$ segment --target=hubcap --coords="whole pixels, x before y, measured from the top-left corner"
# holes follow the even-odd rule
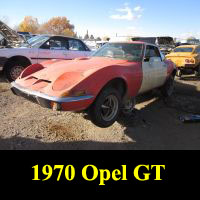
[[[10,72],[10,75],[13,80],[16,80],[20,75],[24,69],[24,67],[22,66],[16,66],[12,67],[12,68]]]
[[[101,116],[104,121],[110,121],[114,119],[118,111],[119,107],[119,103],[117,97],[113,95],[111,95],[107,97],[101,107]]]

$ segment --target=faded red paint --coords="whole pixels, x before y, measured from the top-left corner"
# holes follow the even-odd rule
[[[63,97],[72,97],[77,95],[75,94],[82,92],[88,95],[94,96],[93,99],[76,102],[68,103],[61,103],[62,110],[67,111],[80,111],[85,109],[89,107],[94,101],[97,96],[106,85],[111,81],[115,79],[120,79],[124,81],[127,87],[127,97],[133,97],[137,96],[142,84],[143,76],[142,66],[142,62],[134,62],[123,60],[114,60],[110,58],[100,57],[93,57],[91,58],[85,58],[77,59],[69,61],[61,60],[53,60],[44,62],[40,64],[33,65],[24,70],[20,77],[16,81],[16,83],[30,90],[36,91],[54,97],[62,98]],[[172,62],[166,60],[165,62],[168,66],[167,71],[167,77],[171,74],[174,69],[174,66]]]
[[[174,63],[173,62],[169,60],[165,60],[165,64],[166,63],[168,67],[167,68],[167,77],[165,78],[167,78],[172,74],[175,69],[176,68]]]
[[[68,103],[62,104],[63,110],[74,110],[76,111],[87,108],[95,100],[95,98],[106,84],[110,81],[117,78],[123,79],[127,86],[128,90],[128,96],[136,96],[141,86],[142,80],[142,68],[141,63],[137,62],[133,62],[122,60],[115,60],[108,58],[93,57],[93,58],[82,59],[78,59],[71,61],[50,61],[28,67],[22,74],[20,78],[16,80],[18,84],[27,88],[34,91],[38,91],[46,94],[50,96],[61,97],[66,93],[69,92],[69,95],[73,96],[77,92],[81,91],[85,91],[89,95],[93,95],[94,99],[80,102],[72,103]],[[43,82],[46,80],[47,82]]]

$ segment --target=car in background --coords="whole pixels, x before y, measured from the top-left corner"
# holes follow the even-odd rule
[[[185,45],[181,46],[178,46],[178,47],[174,49],[174,51],[167,55],[166,54],[166,59],[170,60],[175,63],[175,64],[177,67],[177,76],[180,77],[184,74],[191,73],[195,73],[196,76],[200,76],[200,45]]]
[[[34,37],[23,43],[17,48],[8,48],[0,49],[0,71],[3,71],[7,80],[11,82],[17,79],[23,70],[27,67],[32,64],[36,64],[46,60],[55,59],[70,60],[74,59],[78,57],[85,57],[90,55],[91,53],[90,49],[84,44],[81,40],[73,38],[61,36],[40,35]]]
[[[25,42],[24,38],[20,37],[18,33],[15,31],[11,29],[11,28],[1,21],[0,22],[0,48],[11,48],[18,47],[21,43]]]
[[[190,43],[186,43],[179,42],[175,43],[175,45],[176,47],[186,45],[192,45]]]
[[[109,42],[110,41],[97,41],[96,43],[96,47],[97,49],[101,48],[101,47]]]
[[[141,41],[146,42],[157,45],[160,49],[163,54],[165,55],[170,53],[175,47],[174,39],[171,37],[167,37],[164,36],[160,37],[131,37],[132,41]]]
[[[174,63],[168,60],[163,59],[159,48],[155,45],[142,42],[109,42],[101,48],[90,57],[80,58],[71,61],[61,60],[53,60],[30,66],[24,70],[16,81],[11,83],[13,93],[23,97],[46,108],[52,109],[56,111],[80,111],[88,113],[91,120],[95,125],[103,128],[111,126],[117,119],[121,111],[128,113],[132,112],[135,104],[135,97],[139,95],[154,89],[158,87],[165,97],[172,95],[174,87],[174,78],[176,73],[176,69]]]
[[[32,35],[26,34],[19,34],[20,37],[25,41],[27,41],[33,37]]]

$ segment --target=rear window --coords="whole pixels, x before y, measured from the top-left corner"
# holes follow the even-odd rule
[[[193,52],[193,48],[185,48],[181,47],[183,48],[177,48],[173,51],[176,52]]]

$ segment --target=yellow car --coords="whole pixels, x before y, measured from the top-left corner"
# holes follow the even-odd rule
[[[166,59],[170,60],[175,63],[175,64],[177,68],[177,76],[180,77],[184,74],[192,72],[195,73],[196,76],[200,76],[200,45],[183,45],[185,46],[180,46],[174,49],[170,54],[166,55]]]

